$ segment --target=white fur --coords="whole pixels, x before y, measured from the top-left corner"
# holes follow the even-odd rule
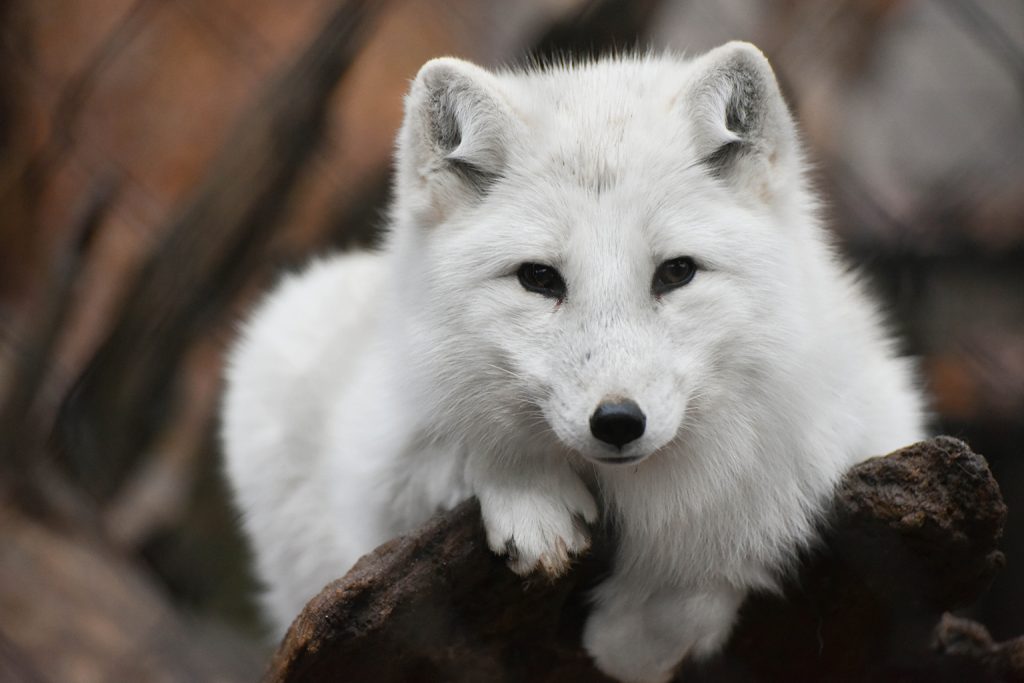
[[[223,423],[228,472],[252,540],[271,618],[282,630],[313,594],[374,546],[473,494],[479,497],[490,546],[518,572],[559,574],[590,543],[585,524],[603,515],[615,527],[618,543],[613,574],[598,589],[583,641],[600,668],[622,681],[666,681],[683,657],[711,654],[725,642],[743,597],[752,589],[772,589],[798,550],[808,543],[835,483],[851,464],[920,439],[922,406],[907,363],[897,358],[869,300],[830,250],[806,185],[795,131],[766,60],[749,44],[731,43],[698,58],[632,57],[518,73],[492,73],[452,58],[425,65],[411,88],[398,148],[395,202],[389,242],[380,253],[327,258],[278,287],[248,324],[230,363]],[[646,414],[646,432],[620,452],[591,436],[588,419],[603,396],[632,398]],[[522,288],[515,271],[529,261],[557,267],[569,289],[561,303]],[[703,267],[686,286],[655,297],[650,282],[659,263],[689,255]],[[601,464],[608,455],[638,457],[630,466]],[[731,141],[740,151],[716,162],[713,154]]]

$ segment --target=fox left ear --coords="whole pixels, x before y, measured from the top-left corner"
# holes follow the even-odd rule
[[[455,206],[478,199],[503,174],[511,141],[519,135],[520,122],[510,107],[497,78],[486,70],[468,62],[453,58],[438,58],[426,63],[415,78],[405,103],[405,118],[399,138],[398,167],[399,199],[416,201],[414,213],[426,212],[428,221],[440,220]]]
[[[781,183],[788,182],[797,166],[793,161],[797,151],[795,126],[778,86],[774,73],[765,56],[751,43],[733,41],[708,52],[693,63],[692,81],[684,101],[691,123],[696,155],[712,174],[754,190],[768,200]]]

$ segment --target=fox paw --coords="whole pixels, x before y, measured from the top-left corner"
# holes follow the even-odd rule
[[[551,579],[564,574],[570,566],[573,558],[585,552],[591,546],[588,525],[596,521],[598,513],[596,504],[582,482],[576,482],[563,496],[553,497],[549,492],[519,491],[478,491],[489,548],[496,553],[507,558],[508,565],[517,575],[526,576],[538,570]]]
[[[684,658],[701,659],[719,650],[728,638],[743,594],[731,588],[693,593],[668,589],[643,598],[632,592],[621,592],[612,580],[597,589],[598,603],[588,618],[583,635],[583,644],[599,669],[610,677],[625,683],[664,683],[670,681]]]

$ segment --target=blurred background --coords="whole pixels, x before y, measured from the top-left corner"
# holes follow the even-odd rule
[[[258,678],[270,651],[255,612],[246,552],[220,471],[216,431],[222,357],[238,320],[278,274],[325,250],[371,244],[384,221],[393,140],[407,83],[426,59],[448,53],[491,66],[521,63],[531,56],[598,54],[637,46],[700,52],[733,38],[755,41],[768,55],[800,123],[837,241],[886,302],[893,326],[916,357],[935,404],[935,431],[960,436],[988,458],[1010,508],[1005,547],[1009,564],[985,599],[967,612],[1003,639],[1024,633],[1024,4],[1017,0],[403,0],[372,2],[319,0],[10,0],[0,3],[0,648],[0,681],[244,681]]]

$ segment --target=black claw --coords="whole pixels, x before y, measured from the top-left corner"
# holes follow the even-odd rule
[[[505,541],[505,553],[508,557],[508,561],[512,563],[518,562],[519,558],[519,550],[513,536]]]
[[[575,530],[582,534],[589,536],[589,532],[590,526],[582,515],[578,513],[573,513],[572,519]]]

